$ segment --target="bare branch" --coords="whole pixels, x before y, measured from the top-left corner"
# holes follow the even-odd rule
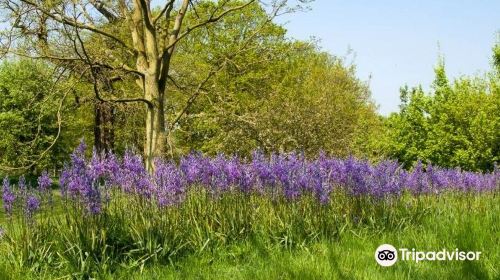
[[[153,25],[156,25],[157,23],[164,14],[168,19],[170,12],[173,8],[175,0],[169,0],[165,5],[160,12],[153,20]]]
[[[88,30],[112,39],[127,49],[131,49],[124,41],[113,35],[100,29],[93,26],[82,23],[63,15],[58,16],[45,9],[32,1],[28,0],[20,0],[23,2],[33,7],[54,20],[63,24],[72,26],[76,28]]]
[[[180,85],[174,80],[172,76],[169,75],[167,76],[168,78],[172,83],[175,87],[181,90],[185,90],[186,88]]]
[[[137,102],[144,102],[147,106],[151,108],[154,106],[152,102],[148,100],[141,98],[132,98],[110,99],[103,99],[100,95],[98,84],[97,74],[95,72],[92,61],[86,50],[83,40],[82,40],[77,28],[75,28],[76,36],[79,42],[86,61],[90,68],[90,70],[93,80],[93,87],[96,99],[102,102],[124,103]],[[76,45],[75,48],[76,50]]]
[[[119,19],[119,16],[115,14],[112,10],[108,9],[103,2],[104,1],[98,0],[89,0],[89,1],[92,5],[97,10],[110,22],[114,22]]]
[[[15,51],[10,51],[10,53],[18,56],[33,59],[37,59],[35,60],[42,59],[54,60],[65,61],[83,61],[83,59],[82,58],[68,57],[61,57],[49,55],[30,55],[28,54]]]
[[[198,85],[194,92],[187,101],[185,106],[177,116],[171,124],[168,131],[170,132],[183,116],[187,111],[194,103],[199,95],[203,92],[203,88],[206,83],[218,72],[222,69],[225,64],[224,62],[217,67],[208,73],[208,74]]]

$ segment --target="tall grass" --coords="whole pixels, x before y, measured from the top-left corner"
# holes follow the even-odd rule
[[[453,224],[454,235],[459,237],[455,244],[464,249],[481,249],[498,244],[490,233],[500,233],[498,193],[470,195],[452,192],[438,196],[414,196],[407,194],[397,198],[383,200],[367,197],[353,197],[340,191],[333,193],[331,203],[322,205],[315,202],[315,197],[307,196],[295,201],[284,201],[284,198],[272,199],[267,196],[237,192],[225,193],[215,197],[203,188],[194,188],[188,193],[185,202],[174,207],[161,208],[138,197],[133,198],[116,192],[100,215],[90,215],[83,206],[57,199],[52,210],[38,213],[34,220],[27,220],[20,214],[2,222],[5,232],[0,244],[3,257],[0,275],[30,274],[37,277],[62,276],[85,279],[95,278],[122,273],[126,271],[149,271],[155,266],[172,267],[194,256],[203,257],[212,252],[222,252],[245,243],[292,252],[320,244],[342,244],[347,239],[357,236],[391,236],[390,239],[398,238],[397,233],[414,234],[412,242],[420,243],[425,239],[430,244],[446,243],[440,235],[444,237],[451,235],[440,225]],[[487,277],[498,275],[492,268],[479,267]],[[436,232],[429,231],[418,237],[420,228],[435,228]],[[467,215],[475,218],[460,220],[461,215]],[[490,217],[487,224],[482,224],[482,217]],[[371,256],[374,248],[364,248]],[[465,223],[459,227],[455,223]],[[472,266],[466,270],[477,269]],[[409,247],[415,244],[403,244]]]

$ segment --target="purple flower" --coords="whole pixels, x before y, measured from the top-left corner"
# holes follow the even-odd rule
[[[38,198],[32,195],[28,195],[26,202],[25,209],[25,213],[28,218],[31,218],[36,211],[40,208],[40,202]]]
[[[126,195],[139,196],[141,203],[154,203],[162,207],[172,206],[183,202],[190,186],[201,185],[214,195],[235,191],[246,193],[254,192],[268,196],[273,200],[280,197],[290,200],[300,199],[304,195],[314,195],[321,204],[330,203],[331,192],[336,188],[340,188],[353,196],[370,196],[379,199],[391,196],[398,196],[407,189],[416,196],[423,193],[438,194],[445,190],[466,191],[491,191],[499,188],[500,174],[497,167],[493,173],[485,174],[466,172],[456,169],[444,169],[429,165],[425,166],[420,162],[410,171],[405,171],[397,161],[383,161],[376,164],[351,157],[344,159],[332,158],[323,153],[315,160],[307,160],[303,154],[274,154],[269,157],[260,152],[254,152],[252,159],[248,162],[237,157],[227,157],[221,154],[214,158],[206,157],[199,153],[192,153],[180,159],[180,164],[159,159],[155,159],[155,170],[152,175],[146,171],[142,157],[127,150],[121,159],[113,154],[99,155],[94,151],[90,159],[85,158],[86,144],[82,141],[77,149],[72,153],[70,162],[65,165],[60,177],[61,191],[65,197],[83,203],[91,215],[103,212],[102,203],[110,199],[108,189],[114,188]],[[40,188],[48,188],[50,178],[44,172],[39,179]],[[20,178],[20,187],[26,193],[26,184],[24,178]],[[9,198],[9,192],[4,192],[4,196]]]
[[[242,174],[241,174],[239,182],[240,190],[245,193],[249,193],[256,184],[257,182],[256,175],[251,165],[242,165],[241,167],[242,171],[241,169]]]
[[[82,140],[78,147],[71,155],[71,160],[69,164],[65,165],[60,176],[61,190],[63,197],[68,197],[72,199],[83,203],[89,213],[94,214],[100,213],[101,205],[101,189],[100,182],[105,173],[100,157],[95,152],[93,155],[92,160],[88,163],[85,157],[85,144]]]
[[[88,167],[88,174],[92,180],[97,181],[104,177],[106,174],[106,167],[105,162],[97,152],[97,151],[94,147],[93,151],[92,156],[90,163]]]
[[[274,187],[275,183],[275,177],[272,170],[271,163],[265,159],[264,155],[260,151],[255,151],[253,154],[252,161],[251,165],[256,177],[256,187],[261,193],[265,187]]]
[[[44,192],[50,191],[50,186],[52,185],[52,181],[50,177],[49,178],[48,173],[47,171],[43,171],[40,177],[38,177],[38,186],[40,191],[46,193]]]
[[[155,169],[154,176],[155,190],[155,194],[159,206],[163,207],[177,204],[183,201],[186,189],[185,185],[186,183],[183,174],[175,165],[171,163],[165,162],[159,159],[155,159]]]
[[[81,137],[79,145],[77,147],[74,151],[74,154],[83,155],[84,155],[85,152],[87,148],[87,146],[83,137],[82,139]]]
[[[119,177],[117,178],[117,182],[120,186],[122,190],[127,193],[133,193],[148,198],[152,196],[153,191],[153,187],[150,176],[145,168],[141,157],[132,153],[131,151],[126,151],[123,159],[123,163],[119,172]]]
[[[203,168],[203,160],[200,154],[191,153],[186,157],[181,158],[179,166],[180,169],[183,173],[185,177],[188,184],[193,184],[198,183],[202,180]]]
[[[105,185],[108,186],[114,186],[118,185],[118,179],[120,168],[120,163],[115,154],[109,152],[106,156],[104,160],[104,167],[106,172]]]
[[[19,177],[18,184],[19,190],[21,194],[22,197],[26,196],[27,192],[27,184],[24,175],[22,175]]]
[[[13,205],[16,199],[16,197],[10,187],[9,181],[7,177],[5,177],[3,181],[2,197],[3,203],[4,208],[8,216],[12,216]]]

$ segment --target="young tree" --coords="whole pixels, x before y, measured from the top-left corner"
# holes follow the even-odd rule
[[[387,121],[389,137],[387,148],[389,156],[396,158],[407,167],[411,167],[418,160],[431,162],[437,165],[450,168],[459,167],[469,170],[493,170],[495,162],[500,161],[500,103],[498,81],[498,74],[492,73],[483,77],[462,77],[452,82],[447,81],[444,65],[441,61],[435,70],[435,77],[432,93],[426,94],[420,87],[410,90],[406,88],[402,90],[402,105],[399,113],[391,115]]]
[[[205,17],[196,17],[196,7],[207,1],[183,0],[163,0],[158,9],[154,8],[151,0],[57,0],[53,1],[37,0],[0,0],[0,7],[9,20],[9,28],[3,34],[2,46],[5,52],[27,57],[47,60],[51,62],[70,67],[74,72],[91,77],[96,100],[117,103],[140,102],[146,105],[144,152],[147,167],[150,171],[153,167],[153,158],[164,154],[168,127],[165,120],[165,110],[168,100],[167,84],[171,78],[171,61],[174,56],[176,45],[195,31],[217,22],[228,14],[235,13],[251,5],[257,5],[256,0],[237,1],[225,0],[217,1]],[[129,96],[104,97],[101,92],[106,89],[113,88],[113,84],[130,79],[134,79],[140,93]],[[287,11],[286,0],[270,1],[270,18],[283,11]],[[221,65],[216,65],[207,71],[206,77],[199,82],[199,88],[219,70]],[[189,24],[185,24],[185,19],[188,14],[192,14]]]
[[[69,152],[70,148],[60,141],[54,141],[61,135],[61,115],[65,108],[63,104],[65,94],[56,83],[52,76],[54,69],[43,63],[25,60],[3,62],[0,66],[0,172],[15,173],[19,171],[28,169],[29,172],[35,173],[41,169],[50,169],[60,167],[60,154]],[[50,149],[54,152],[48,153]]]
[[[500,42],[496,44],[493,49],[493,65],[496,69],[498,75],[500,75]]]

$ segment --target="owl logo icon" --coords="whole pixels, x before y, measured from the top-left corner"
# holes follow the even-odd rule
[[[395,264],[397,260],[397,249],[393,246],[389,244],[383,244],[378,247],[375,252],[375,259],[379,265],[384,266],[391,266]]]

